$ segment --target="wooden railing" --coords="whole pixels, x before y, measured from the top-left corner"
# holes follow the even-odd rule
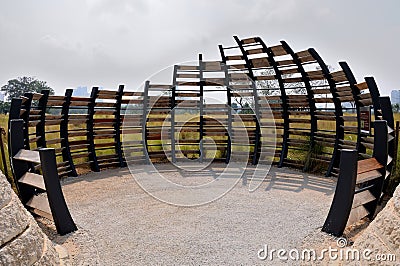
[[[387,122],[383,120],[374,122],[374,138],[373,157],[357,161],[359,155],[357,150],[341,150],[342,154],[340,164],[340,171],[334,196],[330,210],[323,227],[321,231],[337,236],[341,236],[347,226],[351,225],[367,216],[370,220],[374,217],[377,206],[383,194],[383,188],[385,180],[389,177],[388,167],[390,160],[388,145],[391,140],[389,134]]]
[[[340,70],[331,71],[313,47],[296,53],[285,41],[270,47],[259,37],[240,39],[235,36],[236,45],[229,47],[219,46],[222,61],[205,61],[200,54],[198,63],[174,66],[172,84],[155,84],[147,80],[142,91],[128,91],[122,85],[116,90],[104,90],[94,86],[89,97],[75,96],[69,88],[64,95],[50,95],[46,89],[40,93],[28,93],[17,99],[12,99],[9,121],[23,121],[21,145],[10,154],[11,161],[18,163],[14,157],[17,150],[42,151],[46,148],[54,148],[57,177],[76,176],[85,171],[97,171],[111,167],[123,167],[130,163],[145,163],[169,160],[173,162],[183,159],[207,160],[218,159],[228,162],[234,158],[243,160],[252,164],[271,163],[271,157],[279,167],[288,166],[309,170],[304,158],[312,158],[328,175],[339,177],[337,192],[324,230],[339,234],[352,209],[354,195],[367,195],[365,199],[372,199],[366,190],[376,198],[368,202],[361,200],[355,208],[365,215],[364,206],[370,217],[374,212],[374,205],[381,196],[376,194],[374,189],[381,190],[390,174],[385,173],[361,183],[357,183],[357,160],[361,160],[358,169],[368,168],[375,158],[389,173],[393,163],[391,159],[394,155],[394,145],[392,141],[393,118],[388,97],[380,97],[378,87],[373,78],[369,77],[358,84],[346,62],[339,62]],[[361,135],[360,108],[371,105],[375,118],[375,135]],[[381,161],[376,141],[378,134],[385,135],[380,128],[381,120],[386,120],[388,136],[387,161]],[[24,162],[31,173],[36,173],[40,166],[31,162]],[[217,94],[221,103],[207,102],[207,96]],[[181,113],[195,116],[187,121],[180,121]],[[13,173],[16,182],[22,177],[14,166]],[[377,168],[358,175],[365,176],[382,170]],[[341,194],[345,195],[345,207],[341,208]],[[334,231],[328,228],[332,223],[336,223]],[[243,105],[235,107],[235,101]],[[342,221],[334,222],[336,216]],[[382,184],[375,183],[383,178]]]

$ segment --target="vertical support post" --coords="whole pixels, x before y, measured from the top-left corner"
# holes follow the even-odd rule
[[[274,55],[271,49],[270,50],[260,37],[255,39],[262,45],[264,52],[268,54],[268,59],[274,70],[276,78],[277,78],[280,90],[281,95],[280,95],[282,110],[282,117],[284,122],[283,131],[283,138],[280,158],[279,162],[278,167],[282,167],[287,154],[288,149],[287,145],[287,141],[289,138],[289,122],[288,101],[288,97],[287,97],[283,80],[282,75],[274,58]]]
[[[39,153],[42,167],[43,177],[45,184],[49,204],[52,214],[57,231],[60,235],[64,235],[77,230],[77,228],[71,216],[65,201],[61,187],[57,171],[57,166],[55,153],[55,149],[45,148],[40,148]]]
[[[68,132],[69,130],[68,125],[69,115],[69,111],[71,102],[71,98],[73,93],[73,89],[67,89],[65,93],[64,104],[63,102],[61,113],[62,116],[60,126],[60,131],[61,145],[64,149],[63,148],[62,153],[63,161],[68,161],[71,171],[70,176],[77,176],[77,174],[75,166],[72,157],[69,142],[69,136]]]
[[[115,153],[117,154],[120,166],[121,167],[127,166],[126,165],[125,161],[124,163],[123,154],[121,140],[121,111],[122,97],[124,89],[124,85],[119,85],[118,94],[117,92],[115,107],[115,120],[114,124],[115,136]]]
[[[145,156],[146,162],[146,163],[150,163],[147,141],[147,136],[148,132],[147,127],[147,117],[148,113],[149,97],[149,91],[150,81],[147,80],[145,83],[143,95],[143,102],[142,121],[142,131],[143,151]]]
[[[365,77],[365,81],[367,84],[369,91],[370,92],[373,104],[375,119],[378,120],[382,120],[382,117],[379,117],[382,115],[381,112],[380,97],[379,90],[375,81],[373,77]]]
[[[232,149],[232,141],[231,137],[233,132],[232,131],[232,97],[231,88],[229,85],[229,68],[226,63],[227,63],[227,59],[223,48],[222,45],[218,45],[222,61],[221,67],[224,69],[225,76],[224,78],[224,82],[226,87],[227,95],[228,115],[228,134],[227,151],[225,161],[228,164],[230,160]]]
[[[11,168],[12,168],[12,164],[11,159],[12,161],[11,151],[11,147],[10,130],[12,126],[11,125],[11,120],[21,119],[20,118],[20,116],[22,104],[22,99],[20,98],[14,98],[11,100],[11,104],[9,113],[8,118],[9,118],[8,123],[8,143],[9,143],[8,147],[8,151],[9,159],[11,164]],[[12,174],[15,179],[15,175],[13,169],[11,169]],[[24,141],[22,138],[21,143],[25,142]]]
[[[87,140],[89,144],[88,149],[89,155],[89,159],[91,162],[91,167],[92,171],[96,172],[100,171],[97,159],[94,140],[94,113],[95,103],[98,93],[99,88],[98,87],[94,87],[93,86],[92,91],[90,96],[91,100],[88,106],[88,110],[87,129]]]
[[[353,201],[356,181],[357,173],[357,150],[348,150],[344,149],[341,151],[340,162],[340,171],[336,187],[334,196],[329,213],[322,228],[322,231],[333,235],[338,237],[342,235],[345,228],[350,214]]]
[[[357,149],[359,153],[363,153],[367,152],[365,146],[361,145],[361,135],[362,137],[361,128],[360,107],[364,106],[363,105],[360,101],[359,97],[358,96],[360,93],[359,89],[355,86],[357,82],[353,73],[350,68],[346,62],[338,62],[341,67],[349,83],[352,93],[353,98],[355,102],[356,111],[357,117],[357,140],[356,149]]]
[[[340,100],[338,99],[339,95],[337,91],[335,81],[333,80],[329,70],[327,66],[323,60],[317,52],[311,47],[308,51],[318,63],[324,76],[328,82],[330,91],[332,95],[334,104],[335,112],[335,131],[336,131],[334,147],[332,154],[331,160],[325,175],[327,177],[331,175],[333,168],[338,166],[340,161],[340,150],[339,152],[340,144],[340,140],[344,140],[344,127],[343,112]]]
[[[9,139],[8,143],[9,155],[11,165],[11,169],[13,177],[13,181],[17,189],[19,196],[24,204],[34,195],[35,191],[34,187],[28,187],[22,191],[19,187],[18,181],[25,173],[29,171],[29,164],[23,161],[19,160],[15,160],[14,157],[18,152],[19,150],[24,149],[24,132],[23,134],[24,123],[23,119],[13,119],[9,121],[8,137]]]
[[[203,62],[202,54],[199,54],[199,66],[200,84],[199,82],[200,90],[200,96],[199,111],[200,117],[199,131],[200,129],[199,135],[199,139],[200,159],[200,163],[202,163],[204,158],[204,149],[203,145],[204,127],[203,114],[204,102],[204,87],[203,70],[205,70],[205,66]]]
[[[309,152],[311,152],[315,143],[315,132],[317,131],[317,127],[316,106],[315,101],[310,82],[310,78],[308,77],[306,72],[299,58],[294,52],[290,46],[284,41],[281,41],[282,46],[288,54],[292,57],[293,61],[297,66],[299,70],[302,77],[302,79],[306,89],[307,95],[308,104],[310,109],[311,124],[310,135],[310,140],[311,146],[310,144]],[[287,153],[287,151],[284,152]]]
[[[254,144],[254,148],[252,160],[252,165],[256,165],[258,161],[258,150],[260,142],[261,136],[260,137],[259,112],[259,108],[258,97],[257,88],[255,84],[255,77],[253,72],[252,69],[254,67],[252,63],[249,59],[245,50],[242,43],[237,36],[233,36],[238,45],[242,53],[243,59],[245,60],[247,69],[248,69],[248,76],[250,77],[252,85],[254,102],[254,108],[256,119],[255,124],[256,122],[256,127]]]
[[[8,118],[9,116],[9,121],[13,119],[20,119],[20,115],[22,106],[22,99],[20,98],[14,98],[11,100],[11,104],[9,113]]]
[[[261,139],[261,133],[260,122],[259,101],[257,89],[255,84],[254,84],[253,89],[253,93],[254,95],[256,119],[255,124],[256,122],[255,141],[254,149],[253,153],[252,164],[255,165],[258,163],[258,156],[260,147]],[[252,82],[254,83],[256,81],[253,80]]]
[[[170,105],[171,111],[171,133],[170,131],[171,137],[171,152],[172,162],[175,163],[176,161],[176,155],[175,153],[176,149],[175,142],[176,144],[175,131],[175,118],[176,94],[176,90],[177,82],[176,82],[178,66],[176,65],[174,65],[173,80],[173,85],[171,89],[172,90],[171,99],[171,107]]]
[[[227,153],[225,161],[228,164],[230,160],[232,151],[232,139],[231,137],[233,133],[232,128],[232,106],[231,101],[232,93],[229,85],[228,83],[226,87],[227,91],[227,95],[228,113],[228,142]],[[225,78],[226,80],[228,79],[228,75],[227,73]],[[227,68],[226,64],[225,67],[226,68]]]
[[[24,141],[25,149],[30,149],[29,136],[29,119],[31,107],[32,103],[33,95],[32,93],[25,93],[24,96],[25,97],[27,98],[23,104],[25,109],[25,112],[20,116],[24,121],[25,125],[23,130],[24,134]]]
[[[40,121],[36,126],[36,137],[40,137],[37,141],[37,147],[42,147],[42,148],[46,147],[45,125],[46,111],[47,103],[50,91],[47,89],[41,91],[42,96],[39,100],[38,104],[38,108],[40,111]]]

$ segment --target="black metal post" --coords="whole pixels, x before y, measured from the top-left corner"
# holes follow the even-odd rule
[[[344,124],[343,113],[341,102],[339,99],[339,95],[337,91],[335,82],[330,74],[330,72],[327,66],[323,60],[317,52],[311,47],[308,51],[318,63],[325,78],[328,82],[330,91],[333,97],[334,106],[335,110],[335,119],[336,123],[335,128],[336,131],[335,138],[334,148],[329,166],[325,175],[327,177],[331,175],[333,168],[338,166],[340,162],[340,140],[344,140],[344,127],[343,129]]]
[[[173,76],[173,85],[171,89],[172,90],[171,101],[170,110],[171,108],[171,115],[170,113],[171,119],[171,133],[170,131],[171,137],[171,152],[172,162],[175,163],[176,161],[176,156],[175,152],[176,150],[175,141],[176,143],[175,134],[175,119],[176,95],[176,88],[177,84],[176,80],[177,76],[178,65],[174,65]]]
[[[228,116],[228,132],[227,151],[225,161],[225,163],[229,163],[231,155],[232,149],[232,110],[232,106],[231,102],[232,98],[231,88],[229,85],[229,73],[228,68],[229,68],[226,64],[227,60],[222,45],[218,45],[222,61],[221,65],[224,70],[225,75],[224,82],[226,87],[227,93]]]
[[[379,90],[375,81],[373,77],[365,77],[365,82],[367,83],[369,91],[370,92],[373,104],[375,118],[378,120],[382,120],[382,117],[380,117],[381,113],[380,97]]]
[[[124,89],[124,85],[120,85],[118,91],[116,98],[115,109],[115,120],[114,124],[115,136],[115,153],[117,154],[120,166],[121,167],[127,166],[126,165],[125,161],[124,163],[123,154],[121,140],[121,110],[122,98]]]
[[[244,48],[242,43],[237,36],[233,36],[238,45],[242,53],[244,59],[246,63],[246,66],[248,70],[248,76],[250,77],[252,85],[254,102],[254,108],[256,119],[255,124],[256,122],[256,127],[254,144],[254,148],[252,160],[252,165],[256,165],[258,161],[258,150],[260,146],[260,142],[261,138],[259,121],[260,117],[259,110],[259,104],[258,97],[257,88],[255,84],[255,77],[253,72],[252,69],[254,67],[252,63],[249,59],[246,51]]]
[[[361,136],[362,138],[361,128],[360,107],[364,106],[363,105],[360,101],[359,97],[360,91],[356,86],[357,82],[354,75],[349,66],[346,62],[339,62],[339,64],[343,71],[349,83],[354,101],[355,101],[356,112],[357,116],[357,139],[356,150],[357,148],[359,154],[367,152],[365,146],[361,145]]]
[[[25,93],[24,96],[25,97],[27,98],[23,104],[25,111],[20,117],[24,120],[25,125],[23,130],[24,134],[24,141],[25,149],[30,149],[29,136],[29,119],[32,102],[33,97],[33,93]]]
[[[309,152],[311,152],[315,143],[315,133],[317,130],[317,125],[316,108],[315,101],[311,86],[310,81],[304,68],[301,62],[290,46],[284,41],[281,41],[282,46],[287,53],[292,57],[294,63],[297,66],[302,77],[302,80],[305,86],[307,94],[307,98],[310,110],[311,123],[310,136],[310,144]],[[284,152],[287,154],[287,151]]]
[[[354,195],[356,181],[357,171],[357,150],[348,150],[344,149],[341,151],[340,162],[340,171],[336,187],[334,196],[329,213],[322,228],[322,231],[333,235],[338,237],[342,235],[345,228],[351,211]]]
[[[71,151],[69,143],[69,133],[68,135],[69,130],[68,126],[69,116],[69,112],[71,101],[71,97],[73,93],[73,89],[67,89],[65,93],[64,104],[63,102],[61,113],[62,116],[60,126],[60,131],[61,145],[64,149],[62,151],[63,162],[68,161],[69,163],[70,168],[71,172],[70,171],[69,176],[77,176],[77,174],[75,166],[72,158]]]
[[[91,100],[88,106],[88,110],[87,129],[87,140],[89,145],[88,148],[89,155],[89,159],[91,162],[91,167],[92,171],[98,172],[100,171],[97,159],[94,140],[94,114],[95,110],[94,110],[96,98],[97,98],[99,88],[98,87],[94,87],[93,86],[92,91],[90,96]]]
[[[147,140],[147,136],[148,132],[147,127],[147,122],[149,102],[149,91],[150,81],[146,81],[145,83],[143,97],[143,102],[142,121],[142,131],[143,151],[146,159],[146,163],[150,163],[149,153],[148,149]]]
[[[22,99],[20,98],[14,98],[11,100],[11,104],[9,114],[9,120],[16,119],[20,119],[20,115],[22,106]]]
[[[46,115],[46,111],[47,103],[50,91],[47,89],[41,91],[42,97],[39,99],[37,108],[40,110],[40,121],[36,126],[36,136],[39,137],[36,142],[37,143],[37,147],[40,147],[45,148],[46,146],[45,122]]]
[[[43,177],[45,185],[50,208],[52,213],[53,218],[57,231],[60,235],[64,235],[77,230],[77,228],[71,216],[65,201],[58,176],[57,167],[56,157],[54,149],[45,148],[41,148],[39,151],[40,159],[42,163],[42,167]]]
[[[283,140],[281,150],[280,160],[278,166],[278,167],[282,167],[285,159],[287,155],[288,148],[287,144],[289,136],[289,125],[288,98],[286,94],[285,88],[281,72],[278,67],[278,65],[275,60],[272,51],[267,46],[261,38],[256,38],[257,41],[259,41],[263,48],[263,50],[268,56],[268,60],[274,70],[276,78],[277,78],[280,90],[281,95],[280,95],[282,110],[282,117],[284,122],[283,135]]]
[[[202,54],[199,54],[199,70],[200,84],[199,82],[200,90],[200,97],[199,112],[200,116],[199,131],[199,141],[200,157],[200,161],[202,164],[204,157],[204,149],[203,145],[204,129],[203,111],[204,105],[204,88],[203,71],[205,70],[205,66],[204,66]]]
[[[35,189],[32,187],[26,187],[25,189],[21,190],[19,186],[18,181],[25,173],[29,171],[29,164],[23,161],[14,159],[14,156],[22,149],[24,149],[24,119],[13,119],[9,121],[8,138],[8,142],[9,156],[11,164],[11,169],[13,177],[13,181],[15,185],[22,202],[24,205],[35,193]]]

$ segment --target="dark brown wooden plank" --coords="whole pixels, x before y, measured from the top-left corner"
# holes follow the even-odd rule
[[[369,158],[371,159],[366,159],[358,161],[357,174],[361,174],[367,172],[375,170],[377,170],[383,167],[375,158]]]

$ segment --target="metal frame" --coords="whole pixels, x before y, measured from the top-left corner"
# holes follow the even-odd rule
[[[315,142],[314,136],[317,131],[317,124],[316,109],[315,102],[310,81],[310,80],[307,76],[307,74],[301,62],[290,46],[284,41],[281,41],[282,46],[286,51],[292,58],[295,65],[297,66],[302,77],[302,80],[304,84],[306,89],[308,102],[310,111],[311,122],[310,139],[310,148],[309,150],[311,151],[313,146]],[[286,150],[283,153],[287,155],[288,149],[287,151],[288,146],[286,146]],[[286,159],[286,157],[282,159]]]
[[[115,153],[117,154],[120,166],[121,167],[127,166],[124,160],[121,141],[121,106],[122,98],[124,90],[124,85],[120,85],[118,89],[115,106],[115,120],[114,124],[115,136]]]
[[[22,118],[24,120],[25,126],[23,130],[24,134],[24,144],[26,149],[30,149],[29,136],[29,126],[28,126],[30,114],[31,106],[32,105],[33,93],[25,93],[24,96],[25,97],[27,98],[25,102],[23,102],[24,108],[25,106],[25,112],[19,117]]]
[[[45,148],[39,148],[40,163],[42,171],[42,175],[45,187],[45,191],[55,225],[58,233],[63,235],[78,230],[70,214],[63,195],[57,170],[57,166],[55,149]],[[14,183],[23,204],[27,204],[32,197],[36,196],[39,191],[31,186],[23,184],[19,184],[19,179],[32,169],[30,169],[30,163],[27,161],[15,158],[15,156],[20,150],[25,149],[23,142],[24,119],[10,119],[9,136],[9,151]]]
[[[176,88],[177,84],[176,79],[177,75],[178,67],[177,65],[174,65],[173,76],[173,83],[171,89],[171,98],[170,107],[171,111],[170,115],[171,119],[171,133],[170,131],[171,137],[171,154],[172,162],[176,164],[176,158],[175,153],[176,149],[175,144],[176,144],[175,135],[175,117],[176,97]]]
[[[254,148],[252,160],[252,165],[256,165],[258,161],[258,152],[259,152],[261,136],[260,131],[260,126],[259,121],[260,117],[258,99],[258,95],[257,88],[254,82],[255,80],[254,74],[252,70],[253,66],[247,55],[246,51],[243,46],[243,44],[239,39],[237,36],[233,36],[233,37],[238,45],[240,50],[241,50],[244,61],[245,60],[248,71],[248,74],[251,79],[252,83],[253,92],[254,104],[254,108],[256,119],[255,124],[256,122],[256,127],[254,144]]]
[[[63,161],[68,161],[71,171],[70,175],[73,176],[78,176],[73,160],[69,143],[69,136],[68,132],[69,130],[68,126],[69,114],[69,109],[71,102],[71,98],[73,93],[73,89],[67,89],[65,93],[65,98],[64,103],[63,103],[61,112],[62,118],[60,125],[60,131],[61,145],[64,149],[63,148],[62,153]]]
[[[101,171],[100,170],[99,165],[97,159],[95,146],[94,141],[94,111],[95,103],[98,93],[99,88],[97,87],[93,87],[91,93],[90,98],[91,100],[88,106],[87,132],[87,140],[89,145],[88,148],[89,155],[89,159],[91,162],[90,166],[91,166],[92,171],[97,172]]]
[[[150,81],[146,81],[144,86],[143,99],[143,104],[142,123],[142,133],[143,151],[145,156],[146,162],[146,163],[150,163],[149,152],[148,150],[147,139],[148,130],[146,125],[147,121],[148,112],[149,98],[149,89]]]
[[[358,158],[357,150],[347,150],[345,149],[341,151],[340,162],[340,171],[336,187],[334,196],[329,213],[323,226],[321,231],[331,234],[335,236],[341,236],[345,228],[350,214],[353,201],[356,181],[357,171],[357,156]]]
[[[42,90],[41,93],[43,95],[39,100],[38,104],[38,108],[41,112],[40,113],[40,121],[41,122],[36,125],[36,136],[41,138],[39,138],[36,143],[38,147],[46,148],[46,144],[45,124],[46,113],[45,115],[47,103],[50,91],[46,89],[47,90]]]
[[[224,82],[226,86],[227,99],[228,111],[228,135],[227,148],[227,152],[225,160],[225,163],[229,163],[231,155],[232,149],[232,142],[231,138],[232,132],[232,104],[231,100],[232,94],[229,84],[228,66],[226,64],[227,62],[223,47],[222,45],[218,45],[222,61],[221,67],[222,65],[225,75]]]
[[[373,158],[382,166],[376,170],[380,173],[380,176],[372,180],[368,181],[362,183],[362,187],[356,187],[357,174],[358,168],[358,150],[341,150],[340,171],[334,196],[329,213],[323,226],[322,231],[339,237],[343,234],[353,206],[353,200],[356,195],[366,190],[368,190],[375,199],[362,204],[369,213],[367,216],[369,219],[373,219],[382,194],[385,178],[387,172],[388,146],[388,128],[386,120],[378,120],[374,122],[375,135],[374,133],[374,145]]]
[[[202,163],[204,159],[204,149],[203,145],[204,129],[203,109],[204,107],[204,88],[203,71],[205,68],[205,66],[203,66],[203,58],[202,54],[198,54],[199,66],[199,71],[200,85],[199,83],[200,89],[200,100],[199,111],[200,115],[199,132],[199,140],[200,158],[200,162]]]
[[[267,53],[269,61],[274,70],[280,89],[280,94],[281,92],[280,98],[282,102],[281,106],[283,111],[282,116],[284,123],[283,132],[283,139],[281,151],[280,158],[278,165],[278,167],[282,167],[284,158],[286,158],[288,149],[287,146],[287,140],[289,137],[289,123],[288,102],[288,98],[286,94],[285,88],[282,76],[277,64],[274,58],[274,56],[270,48],[267,47],[267,46],[261,38],[257,37],[256,41],[260,42],[265,52]]]
[[[327,66],[321,57],[316,51],[315,49],[311,48],[307,50],[310,51],[309,52],[317,62],[321,68],[324,76],[328,82],[330,91],[333,97],[333,101],[335,109],[335,115],[336,121],[335,132],[336,130],[334,149],[332,155],[331,160],[326,173],[326,177],[330,176],[332,171],[334,167],[339,165],[340,161],[340,140],[344,140],[344,121],[342,117],[343,116],[343,112],[340,100],[338,98],[339,96],[337,91],[335,82],[329,72],[330,72]]]
[[[46,190],[47,196],[52,214],[55,225],[58,233],[62,235],[78,230],[71,216],[64,198],[59,179],[57,171],[57,165],[55,151],[54,149],[44,148],[39,149],[40,161],[46,162],[41,164]]]
[[[368,218],[373,219],[393,165],[394,149],[393,133],[394,121],[389,97],[380,97],[377,85],[373,77],[365,77],[365,83],[358,84],[347,63],[339,62],[343,72],[330,73],[322,57],[311,47],[308,52],[314,60],[309,61],[319,65],[322,71],[314,78],[328,81],[329,91],[325,90],[326,94],[332,93],[336,122],[335,128],[336,136],[328,138],[335,141],[331,159],[326,175],[330,175],[333,169],[339,168],[338,181],[331,208],[322,230],[337,236],[342,234],[350,215],[355,195],[368,190],[376,199],[362,204],[369,213]],[[256,120],[254,143],[250,143],[250,147],[254,147],[251,160],[252,165],[258,163],[261,144],[260,103],[256,83],[255,69],[250,54],[262,53],[268,60],[268,68],[275,71],[274,79],[278,81],[280,94],[280,105],[282,109],[283,129],[283,140],[282,149],[279,159],[279,167],[285,165],[289,148],[290,107],[289,98],[285,86],[285,80],[282,76],[281,66],[273,57],[286,54],[292,58],[289,64],[283,63],[283,67],[290,67],[286,73],[293,71],[302,76],[298,80],[304,83],[306,94],[301,98],[309,105],[304,108],[310,111],[311,127],[305,134],[309,134],[311,143],[310,151],[315,142],[318,131],[317,107],[313,89],[319,86],[313,86],[310,78],[304,67],[300,53],[296,54],[285,41],[281,41],[281,47],[275,47],[280,51],[274,55],[273,47],[269,47],[258,37],[242,40],[234,36],[237,46],[224,48],[219,45],[222,60],[221,71],[225,73],[225,82],[228,110],[228,129],[229,133],[225,163],[229,162],[232,152],[232,93],[225,49],[240,49],[241,55],[233,56],[228,60],[238,60],[246,62],[240,68],[252,79],[252,84],[245,87],[252,91],[248,96],[254,98],[254,113],[250,118]],[[61,234],[76,230],[62,194],[57,167],[55,149],[46,149],[46,112],[49,96],[49,90],[43,90],[40,98],[32,93],[26,93],[22,99],[12,99],[9,117],[9,152],[14,180],[19,195],[24,204],[37,193],[37,189],[18,184],[18,180],[28,171],[35,172],[38,167],[29,162],[13,158],[20,149],[30,149],[29,136],[29,125],[35,126],[36,142],[39,149],[42,171],[50,206],[57,229]],[[357,184],[358,157],[366,152],[365,144],[361,139],[360,107],[372,104],[375,114],[373,156],[383,167],[377,169],[381,175],[376,178]],[[78,176],[71,153],[68,124],[71,110],[72,90],[68,89],[62,102],[60,129],[60,134],[63,162],[68,162],[71,170],[69,175]],[[92,171],[99,171],[94,134],[94,121],[96,100],[99,96],[99,87],[93,87],[87,107],[86,134],[87,151]],[[198,107],[200,111],[200,120],[199,127],[200,163],[205,159],[203,141],[206,132],[205,123],[204,89],[207,84],[203,74],[207,69],[202,55],[199,53],[199,72],[200,102]],[[116,94],[115,112],[113,120],[115,152],[118,157],[119,166],[126,166],[121,143],[121,128],[122,118],[121,109],[124,86],[120,85]],[[166,109],[171,111],[171,160],[176,163],[175,109],[177,102],[177,75],[179,66],[175,64],[173,72],[173,85],[167,88],[171,92]],[[341,96],[344,103],[354,98],[357,120],[357,142],[348,144],[347,147],[355,145],[356,149],[340,149],[346,146],[344,140],[346,134],[353,134],[355,127],[345,131],[347,120],[343,119],[344,109]],[[141,121],[143,151],[146,158],[146,162],[150,162],[148,143],[148,134],[149,94],[150,82],[146,81],[143,94],[143,105]],[[29,124],[32,108],[40,112],[39,124]],[[262,49],[250,52],[247,45],[260,45]],[[349,84],[344,91],[346,96],[342,96],[340,87]],[[38,104],[32,107],[32,99],[38,99]],[[365,92],[368,88],[369,94],[360,95],[361,91]],[[367,144],[368,150],[372,148],[372,144]]]

